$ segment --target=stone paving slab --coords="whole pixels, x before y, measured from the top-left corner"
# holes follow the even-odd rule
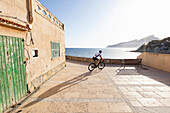
[[[129,66],[122,70],[117,70],[120,66],[108,65],[102,70],[96,69],[91,73],[87,70],[88,63],[85,63],[69,61],[67,63],[67,67],[60,72],[49,80],[35,93],[15,111],[15,112],[30,113],[170,113],[170,86],[169,88],[170,80],[170,73],[165,72],[147,67],[144,67],[148,70],[133,66]]]

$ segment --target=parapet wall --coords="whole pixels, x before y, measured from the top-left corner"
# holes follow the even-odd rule
[[[152,53],[143,53],[139,56],[138,57],[138,58],[142,58],[142,64],[147,66],[151,67],[165,71],[170,72],[170,54],[166,54]]]
[[[70,56],[66,56],[66,59],[69,60],[77,61],[84,62],[93,62],[93,59],[92,58],[80,57]],[[121,64],[122,60],[123,59],[104,59],[105,63],[108,64]],[[128,62],[126,62],[126,65],[137,65],[137,61],[139,60],[135,59],[128,59]]]

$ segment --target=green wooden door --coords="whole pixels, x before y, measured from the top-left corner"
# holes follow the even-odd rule
[[[2,112],[6,110],[11,106],[14,105],[25,96],[27,91],[26,80],[26,74],[24,62],[24,48],[23,39],[19,38],[3,36],[0,36],[0,112]]]

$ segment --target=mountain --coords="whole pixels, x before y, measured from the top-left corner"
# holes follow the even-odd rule
[[[150,52],[159,53],[163,53],[170,54],[170,37],[166,37],[168,38],[164,38],[163,40],[154,40],[150,42],[146,45],[144,44],[138,48],[135,52]]]
[[[116,47],[119,48],[137,48],[144,44],[145,44],[145,40],[146,40],[146,44],[151,41],[153,40],[157,40],[160,39],[154,36],[155,35],[151,35],[145,38],[141,38],[143,39],[137,40],[137,39],[126,42],[119,43],[114,45],[110,45],[106,47],[109,48]]]

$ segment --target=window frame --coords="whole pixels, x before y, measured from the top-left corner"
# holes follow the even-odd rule
[[[51,57],[52,59],[60,57],[60,42],[55,42],[51,41]]]

